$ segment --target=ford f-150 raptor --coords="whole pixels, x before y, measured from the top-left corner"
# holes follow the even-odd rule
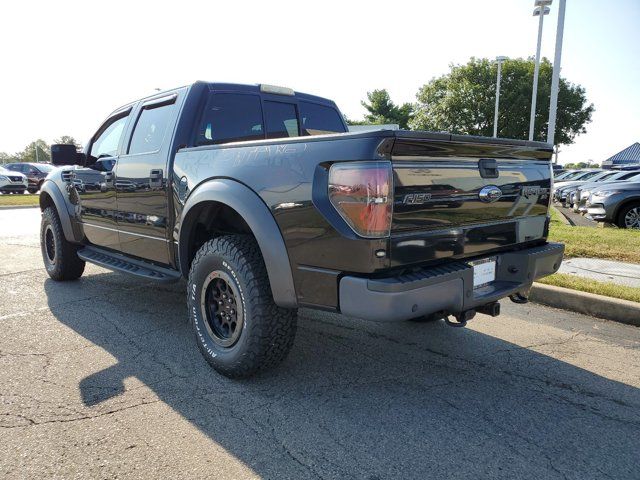
[[[284,359],[294,340],[298,307],[318,308],[376,321],[444,318],[451,325],[462,325],[477,312],[499,315],[499,299],[507,297],[524,303],[533,280],[558,270],[564,246],[547,242],[551,181],[551,146],[544,143],[415,131],[386,130],[349,133],[343,117],[332,101],[281,87],[198,82],[124,105],[108,116],[80,153],[67,144],[52,146],[52,162],[64,166],[48,176],[40,193],[42,255],[47,272],[55,281],[80,278],[87,262],[163,283],[186,278],[188,310],[200,351],[216,370],[230,377],[244,377]]]

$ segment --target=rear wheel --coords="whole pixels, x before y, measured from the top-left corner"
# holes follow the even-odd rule
[[[58,214],[54,207],[48,207],[42,212],[41,231],[41,248],[43,259],[47,272],[51,278],[58,281],[75,280],[81,276],[85,267],[85,262],[78,257],[77,252],[78,247],[66,240]]]
[[[247,377],[261,370],[277,364],[285,358],[293,344],[296,328],[296,310],[279,307],[274,303],[266,270],[259,247],[253,238],[247,235],[225,235],[209,241],[200,248],[191,265],[188,283],[188,299],[189,313],[199,349],[209,364],[223,375],[234,378]]]
[[[631,204],[624,206],[618,216],[617,225],[621,228],[640,229],[640,202],[636,202]]]

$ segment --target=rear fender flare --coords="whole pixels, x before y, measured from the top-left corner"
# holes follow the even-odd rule
[[[180,268],[184,277],[188,276],[189,262],[189,246],[190,238],[197,215],[190,215],[192,209],[203,202],[218,202],[226,205],[236,211],[247,223],[256,239],[262,254],[267,271],[273,297],[276,304],[282,307],[293,308],[297,307],[297,301],[291,267],[285,243],[279,228],[271,212],[262,200],[253,190],[238,182],[227,179],[214,179],[206,182],[197,187],[189,196],[181,213],[178,234],[178,251]]]

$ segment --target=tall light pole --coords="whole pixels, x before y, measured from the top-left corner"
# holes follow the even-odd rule
[[[551,4],[553,0],[536,0],[535,3],[536,8],[534,9],[533,16],[539,16],[538,36],[534,72],[533,86],[531,108],[530,123],[529,136],[529,140],[532,141],[534,136],[535,118],[536,103],[537,97],[538,78],[540,57],[543,23],[544,16],[548,14],[550,10],[547,5]]]
[[[495,106],[494,118],[493,131],[493,137],[497,137],[498,122],[499,102],[500,93],[501,75],[501,66],[503,61],[507,60],[507,57],[503,56],[496,57],[497,69],[496,95]]]
[[[564,22],[566,5],[566,0],[560,0],[559,5],[557,30],[556,37],[555,54],[553,66],[550,101],[548,131],[547,138],[547,142],[553,145],[555,138],[556,117],[559,88],[559,80],[561,60],[562,50]],[[556,153],[556,164],[557,162],[557,151]]]

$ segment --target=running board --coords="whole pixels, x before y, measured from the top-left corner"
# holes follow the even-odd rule
[[[122,272],[158,282],[167,283],[178,281],[181,276],[180,272],[152,264],[141,260],[133,259],[124,255],[94,247],[85,247],[76,253],[82,259],[86,261],[115,271]]]

